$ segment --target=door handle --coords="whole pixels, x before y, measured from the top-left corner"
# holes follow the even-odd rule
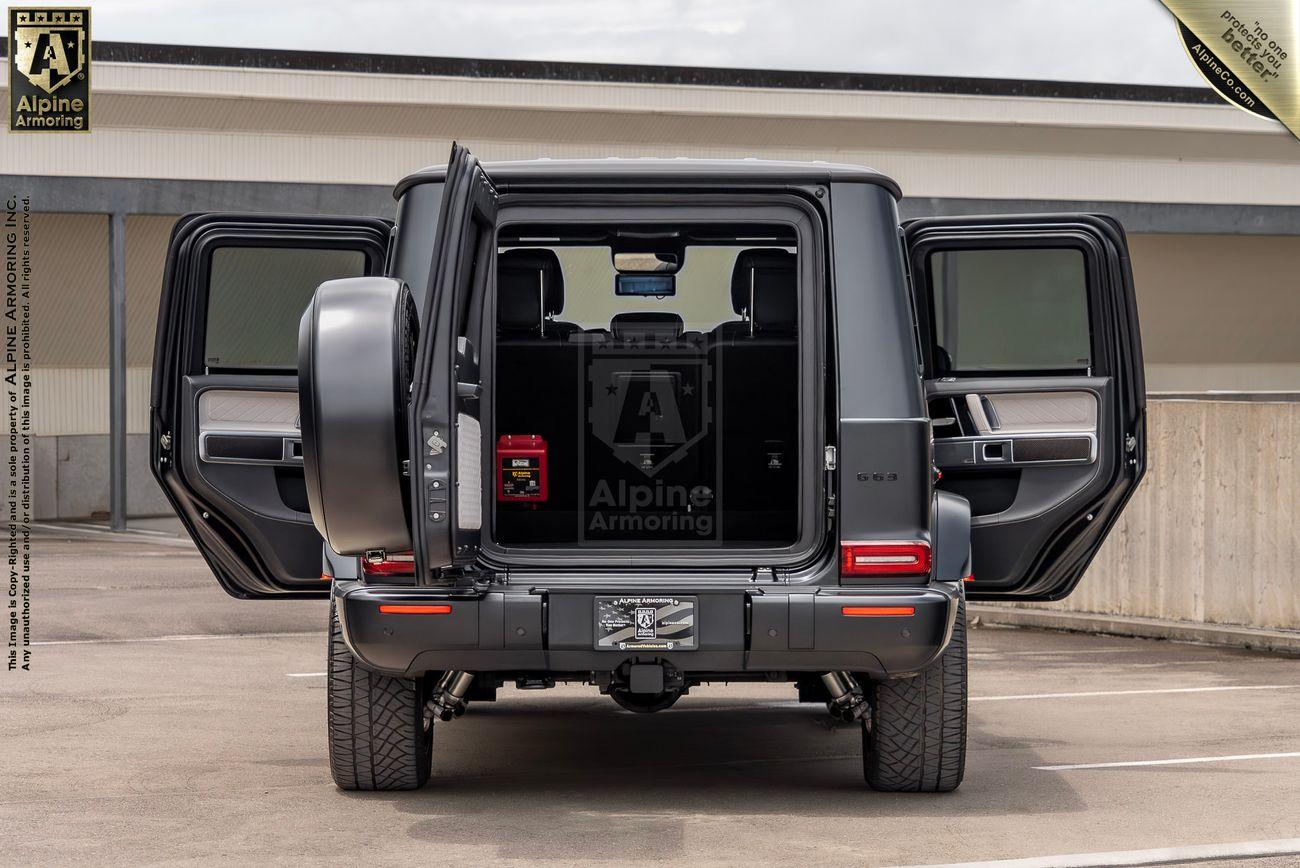
[[[996,430],[988,411],[991,409],[991,405],[984,396],[976,393],[965,394],[966,407],[976,428],[976,434],[987,435]]]
[[[996,431],[1002,427],[995,407],[989,398],[985,395],[980,395],[979,398],[986,415],[991,430]]]

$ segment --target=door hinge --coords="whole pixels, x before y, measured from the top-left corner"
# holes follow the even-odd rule
[[[1127,452],[1132,452],[1135,450],[1137,443],[1136,437],[1132,434],[1127,434],[1125,440],[1125,448]]]
[[[825,480],[826,492],[826,516],[828,520],[834,519],[836,512],[836,496],[834,492],[834,486],[835,480],[834,473],[837,467],[837,447],[828,444],[824,449],[824,466],[826,474]]]
[[[172,444],[172,438],[170,432],[164,432],[159,438],[159,446],[161,450],[165,452],[170,451]]]

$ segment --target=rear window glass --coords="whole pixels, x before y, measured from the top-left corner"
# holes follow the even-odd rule
[[[992,249],[934,251],[929,258],[935,337],[939,372],[1076,371],[1092,365],[1086,266],[1081,250],[1066,248]]]
[[[681,268],[674,276],[673,294],[619,295],[615,290],[616,274],[610,248],[606,246],[555,247],[563,275],[565,290],[564,308],[556,314],[558,319],[575,323],[585,329],[608,329],[612,317],[620,313],[669,310],[682,316],[686,331],[709,332],[723,322],[739,320],[742,316],[734,310],[728,290],[738,254],[755,246],[699,245],[686,248]]]
[[[206,364],[215,367],[296,369],[298,323],[317,286],[323,281],[364,275],[366,268],[366,254],[359,250],[300,249],[266,247],[224,247],[213,251],[210,274],[205,349]]]

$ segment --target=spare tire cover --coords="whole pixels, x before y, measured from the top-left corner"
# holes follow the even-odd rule
[[[314,525],[336,553],[354,555],[373,550],[406,551],[410,549],[408,489],[402,471],[408,449],[406,418],[413,357],[418,327],[414,305],[406,285],[386,277],[362,277],[328,281],[320,285],[301,320],[299,334],[299,394],[305,482]]]

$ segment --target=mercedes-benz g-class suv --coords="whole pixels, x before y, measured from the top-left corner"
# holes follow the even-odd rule
[[[447,165],[414,173],[396,186],[397,219],[214,213],[182,217],[171,238],[158,328],[151,407],[153,471],[223,589],[242,599],[329,597],[328,726],[333,779],[345,790],[419,788],[430,775],[434,729],[502,689],[588,683],[631,712],[660,712],[702,682],[780,681],[862,730],[865,783],[878,790],[952,791],[963,778],[967,710],[966,600],[1058,600],[1074,588],[1145,470],[1144,379],[1126,238],[1114,219],[1084,213],[898,220],[899,186],[868,168],[820,163],[624,159],[483,164],[456,146]]]

